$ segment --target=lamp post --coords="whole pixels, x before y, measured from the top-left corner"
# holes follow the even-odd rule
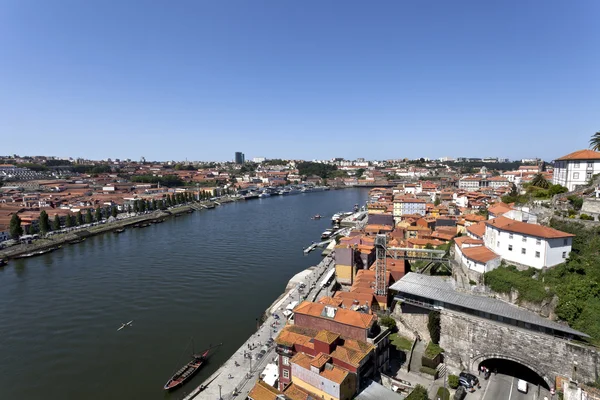
[[[219,400],[223,400],[222,398],[221,391],[222,385],[218,385],[219,389]]]

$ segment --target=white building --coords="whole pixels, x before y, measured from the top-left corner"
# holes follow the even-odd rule
[[[484,237],[485,246],[507,261],[539,269],[555,266],[565,261],[571,250],[573,235],[549,227],[517,221],[502,216],[485,222],[486,226]]]
[[[10,239],[10,234],[9,230],[4,231],[0,230],[0,243],[1,243]]]
[[[594,175],[600,173],[600,152],[589,150],[580,150],[559,158],[555,160],[554,170],[552,183],[564,186],[570,191],[576,190],[578,185],[585,185],[590,178]]]
[[[399,217],[403,215],[410,214],[419,214],[424,216],[426,213],[426,203],[423,199],[400,197],[402,198],[395,199],[394,202],[393,213],[394,217]]]
[[[488,272],[498,267],[501,263],[501,257],[497,254],[485,247],[483,242],[484,241],[465,236],[455,238],[455,260],[468,268],[468,270],[483,273]]]

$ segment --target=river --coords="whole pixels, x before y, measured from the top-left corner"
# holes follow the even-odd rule
[[[298,272],[318,263],[321,258],[319,250],[304,257],[302,249],[319,239],[321,231],[330,226],[330,217],[334,212],[351,209],[355,203],[364,204],[368,194],[364,188],[272,197],[229,204],[216,208],[168,219],[163,223],[140,229],[129,229],[120,235],[108,233],[36,258],[11,261],[0,273],[0,399],[38,400],[91,399],[179,399],[198,385],[238,348],[255,329],[256,320],[283,291],[289,279]],[[193,337],[196,351],[221,342],[222,346],[192,381],[170,395],[161,389],[174,370],[188,361]],[[117,331],[121,323],[134,320],[132,327]],[[311,216],[318,213],[327,217],[320,220],[310,220]]]

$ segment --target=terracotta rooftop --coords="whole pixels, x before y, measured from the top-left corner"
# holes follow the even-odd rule
[[[467,247],[460,249],[465,257],[476,262],[482,263],[486,263],[491,260],[498,258],[499,256],[495,253],[484,246],[477,246],[473,247]]]
[[[556,159],[556,161],[580,160],[600,160],[600,152],[592,151],[594,150],[584,149],[585,150],[580,150],[561,157]]]
[[[504,213],[511,211],[511,207],[506,204],[502,202],[501,202],[493,204],[489,208],[488,206],[488,211],[496,216],[500,216]]]
[[[282,395],[283,393],[261,380],[258,380],[254,386],[249,392],[248,397],[253,400],[278,400],[278,396]]]
[[[457,245],[461,248],[463,247],[462,246],[466,244],[473,245],[483,245],[484,243],[482,240],[476,239],[471,238],[466,236],[462,236],[454,239],[456,245]]]
[[[318,355],[314,357],[310,363],[310,365],[319,369],[320,369],[330,360],[331,356],[327,354],[321,353],[318,354]]]
[[[286,325],[283,329],[279,334],[275,340],[276,343],[284,346],[291,347],[297,344],[309,347],[315,346],[310,342],[313,337],[317,334],[317,331],[313,329],[298,326],[294,325]]]
[[[479,222],[479,223],[471,225],[466,228],[467,231],[476,236],[482,238],[485,232],[485,221],[484,221]]]
[[[343,324],[367,329],[373,324],[376,319],[375,315],[362,313],[355,311],[327,306],[331,312],[332,317],[327,316],[326,306],[323,304],[304,301],[293,310],[297,314],[302,314],[322,318],[332,319],[337,322]]]
[[[320,330],[314,338],[316,340],[318,340],[325,343],[330,344],[334,343],[339,337],[340,335],[336,333],[330,331],[324,330]]]
[[[574,237],[575,235],[557,230],[552,228],[541,225],[527,223],[514,220],[501,216],[485,222],[486,225],[500,229],[505,231],[512,232],[524,235],[538,237],[548,239],[559,238]]]

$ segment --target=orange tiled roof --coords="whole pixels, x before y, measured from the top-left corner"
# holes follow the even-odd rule
[[[358,327],[366,329],[372,325],[376,318],[374,315],[361,313],[356,311],[339,308],[335,308],[335,313],[332,319],[337,322],[347,325]],[[294,309],[294,313],[323,318],[330,318],[323,315],[325,307],[325,305],[323,304],[305,301]]]
[[[313,358],[310,364],[310,365],[320,369],[331,359],[330,355],[323,353],[319,353],[318,355]]]
[[[484,221],[479,222],[479,223],[471,225],[466,228],[467,231],[478,237],[482,238],[485,232],[485,221]]]
[[[473,239],[469,237],[465,236],[461,236],[454,239],[456,245],[458,245],[461,249],[464,244],[477,245],[482,245],[485,243],[481,240],[477,239]]]
[[[253,400],[277,400],[279,395],[282,395],[283,393],[259,379],[249,393],[248,397]]]
[[[517,221],[501,216],[485,222],[486,225],[495,227],[501,230],[537,237],[548,239],[558,238],[573,237],[575,235],[557,230],[549,227]]]
[[[461,250],[464,256],[469,259],[478,262],[482,263],[486,263],[489,261],[499,257],[498,255],[484,246],[477,246],[475,247],[470,247],[462,248]]]
[[[334,343],[339,337],[341,335],[325,330],[320,330],[314,338],[315,339],[325,343],[330,344]]]
[[[594,150],[584,149],[585,150],[580,150],[561,157],[556,159],[556,161],[579,160],[600,160],[600,152],[592,151]]]
[[[318,396],[300,387],[292,382],[292,383],[285,388],[284,393],[289,399],[294,400],[313,400],[318,398]]]

